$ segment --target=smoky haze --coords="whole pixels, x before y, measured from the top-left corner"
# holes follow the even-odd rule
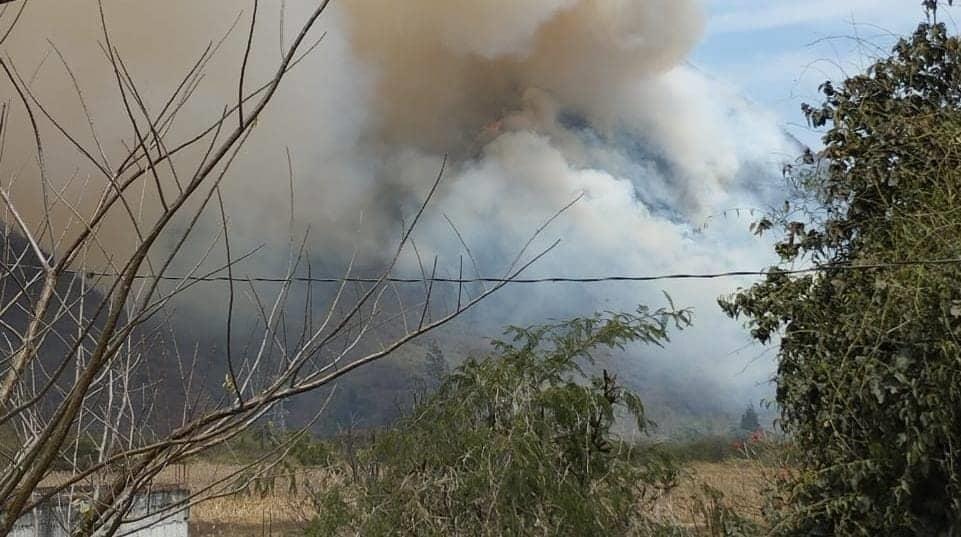
[[[388,143],[420,146],[430,150],[460,152],[475,145],[481,130],[508,112],[531,106],[524,96],[533,87],[547,92],[560,105],[587,115],[595,125],[612,126],[621,115],[637,111],[635,105],[624,109],[626,93],[633,93],[638,82],[657,76],[680,63],[697,41],[704,21],[695,1],[582,1],[508,2],[427,1],[407,3],[401,11],[388,0],[363,0],[344,4],[352,47],[360,59],[377,70],[376,126]]]
[[[454,276],[466,251],[451,222],[471,251],[470,274],[500,275],[535,229],[574,198],[581,198],[537,240],[534,250],[560,238],[563,244],[533,268],[531,275],[581,276],[757,269],[769,262],[765,246],[747,234],[748,210],[777,202],[770,189],[781,162],[797,150],[768,115],[741,99],[734,90],[703,75],[684,61],[700,38],[705,23],[701,3],[693,0],[489,0],[347,0],[335,3],[315,36],[324,42],[293,72],[224,183],[224,200],[235,250],[263,249],[237,267],[243,275],[276,275],[289,261],[288,238],[306,236],[314,272],[338,273],[354,252],[365,267],[382,263],[448,156],[448,167],[439,191],[415,237],[421,260],[437,258],[442,275]],[[714,392],[703,405],[741,410],[744,400],[765,394],[770,362],[747,363],[758,350],[732,355],[747,340],[737,325],[721,318],[713,300],[743,283],[730,280],[695,284],[510,287],[471,317],[475,336],[490,335],[498,326],[663,302],[662,287],[681,305],[695,307],[695,327],[666,349],[621,364],[649,384],[671,382],[680,402]],[[252,5],[233,2],[103,0],[111,42],[120,51],[151,111],[158,111],[205,47],[226,36],[192,99],[170,131],[182,138],[209,125],[236,99],[238,74]],[[33,0],[4,49],[45,107],[99,159],[113,165],[134,141],[103,46],[105,39],[94,3]],[[83,215],[94,210],[103,179],[68,144],[55,141],[53,126],[43,119],[47,175]],[[276,3],[261,2],[246,86],[250,90],[268,78],[309,2],[287,0],[283,14]],[[10,138],[7,152],[23,157],[4,159],[2,180],[33,224],[45,214],[30,136]],[[127,216],[118,211],[103,227],[101,250],[89,252],[88,267],[103,268],[133,245],[136,235]],[[195,321],[222,323],[223,310],[213,298],[224,290],[211,285],[184,299],[184,315]],[[179,263],[181,270],[194,265],[220,231],[219,215],[209,210]],[[78,80],[104,151],[98,149],[60,54]],[[134,204],[138,214],[156,214],[159,199],[146,188]],[[417,257],[402,257],[397,273],[420,275]],[[62,230],[76,215],[61,205],[50,211]],[[11,113],[12,127],[26,133],[26,118],[20,109]],[[163,171],[164,188],[173,188],[171,173]],[[184,155],[174,163],[186,165],[199,155]],[[8,83],[1,91],[16,101]]]

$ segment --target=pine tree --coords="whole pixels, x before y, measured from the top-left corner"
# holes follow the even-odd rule
[[[747,407],[740,420],[740,429],[745,432],[754,432],[761,428],[758,416],[752,404]]]

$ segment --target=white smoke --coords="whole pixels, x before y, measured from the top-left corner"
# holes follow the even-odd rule
[[[747,218],[721,218],[725,209],[758,207],[770,201],[764,186],[779,170],[778,161],[795,151],[771,118],[683,62],[699,40],[705,20],[696,0],[345,0],[334,7],[318,30],[328,32],[317,52],[296,69],[224,185],[236,250],[287,242],[290,206],[286,153],[293,155],[293,215],[297,234],[309,230],[311,258],[334,271],[357,248],[369,262],[390,249],[405,216],[421,201],[447,154],[451,161],[440,192],[416,235],[419,252],[452,276],[465,250],[444,216],[455,223],[485,276],[503,269],[536,228],[575,197],[584,197],[544,232],[540,247],[560,237],[563,245],[533,268],[531,275],[590,276],[759,268],[767,262],[764,246],[747,235]],[[661,302],[660,289],[668,289],[678,304],[696,307],[697,327],[667,350],[676,370],[691,369],[700,381],[716,375],[718,384],[755,394],[754,384],[769,366],[738,377],[745,360],[722,356],[746,340],[734,323],[722,321],[713,300],[734,288],[731,280],[706,283],[577,287],[511,287],[484,314],[493,325]],[[46,39],[62,50],[79,78],[111,157],[122,153],[121,138],[130,142],[110,70],[104,62],[96,7],[79,1],[34,0],[5,48],[23,74],[38,71],[33,85],[38,95],[84,143],[92,143],[66,76]],[[236,18],[238,4],[177,0],[161,3],[104,0],[113,40],[156,110],[209,41],[218,39]],[[230,36],[175,133],[186,133],[217,117],[236,91],[236,71],[246,35],[242,25]],[[267,76],[279,57],[281,16],[275,6],[262,2],[248,87]],[[59,180],[94,174],[65,144],[50,143],[51,175]],[[266,275],[283,268],[282,246],[245,263],[238,271]],[[26,172],[13,187],[18,199],[39,218],[38,178]],[[114,256],[134,237],[120,214],[105,231]],[[287,33],[310,3],[300,0],[287,2]],[[220,228],[213,213],[204,221],[197,247]],[[1,164],[5,188],[22,160]],[[397,271],[419,275],[416,258],[407,256]],[[28,137],[15,150],[28,154]],[[156,200],[146,194],[145,213]],[[88,211],[96,199],[77,203]]]

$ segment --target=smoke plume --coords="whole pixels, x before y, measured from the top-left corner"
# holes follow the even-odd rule
[[[700,3],[694,0],[347,0],[334,4],[314,37],[326,32],[323,43],[291,75],[225,182],[224,196],[236,251],[268,246],[237,269],[246,274],[273,274],[285,267],[288,236],[307,233],[314,270],[337,271],[354,251],[369,265],[382,261],[448,155],[449,165],[439,193],[415,237],[421,258],[438,260],[444,275],[454,275],[466,243],[484,276],[502,271],[535,229],[574,198],[582,198],[547,229],[535,248],[562,238],[562,246],[533,268],[533,275],[568,276],[710,271],[763,266],[765,246],[747,236],[747,219],[722,218],[728,209],[762,207],[771,200],[765,185],[778,170],[777,162],[795,150],[769,116],[740,99],[734,90],[708,78],[685,63],[705,25]],[[176,0],[161,3],[103,0],[112,44],[119,50],[151,109],[156,112],[209,42],[226,37],[199,88],[171,132],[182,137],[215,120],[235,95],[250,6],[228,34],[241,8],[238,3]],[[115,161],[133,141],[103,49],[105,39],[94,3],[33,0],[4,50],[50,112],[84,144],[95,149],[94,138],[59,56],[63,54],[82,88],[107,160]],[[746,338],[715,311],[714,299],[738,282],[664,285],[678,304],[696,308],[696,327],[662,355],[649,356],[646,367],[668,368],[691,387],[714,383],[738,396],[759,393],[754,383],[769,371],[765,364],[741,376],[744,361],[718,355],[737,349]],[[512,287],[479,314],[490,326],[662,302],[661,287]],[[250,89],[267,78],[310,2],[287,0],[283,14],[275,3],[261,2],[247,78]],[[102,181],[68,143],[49,141],[47,175],[87,215],[98,201],[81,196]],[[41,219],[39,179],[28,136],[15,136],[2,167],[3,188],[11,188],[32,223]],[[105,227],[100,264],[130,248],[136,236],[124,214],[116,214]],[[220,230],[219,215],[207,213],[181,266],[190,267]],[[157,196],[146,188],[136,207],[146,215],[157,212]],[[420,274],[418,260],[412,255],[403,258],[397,272]],[[202,298],[191,305],[198,319],[217,315]],[[53,214],[62,226],[74,213],[61,206]],[[17,129],[26,129],[25,115],[16,112]],[[53,127],[44,121],[44,135],[55,140]],[[11,86],[3,86],[4,97],[16,101]],[[288,150],[294,172],[288,179]]]

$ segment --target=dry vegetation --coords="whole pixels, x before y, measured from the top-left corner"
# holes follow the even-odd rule
[[[195,536],[272,535],[299,534],[316,512],[311,499],[311,491],[338,479],[336,471],[318,468],[299,468],[287,471],[270,472],[270,477],[258,480],[246,479],[247,465],[197,461],[187,465],[169,468],[156,478],[153,487],[183,487],[194,493],[213,488],[225,491],[190,508],[190,534]],[[60,472],[51,475],[42,486],[55,486],[70,477],[68,473]],[[248,486],[240,492],[232,485],[241,481]]]
[[[253,489],[208,501],[193,507],[190,513],[190,530],[192,536],[267,536],[300,535],[317,511],[309,491],[341,480],[341,469],[303,468],[294,473],[295,486],[280,473],[273,477],[273,490],[262,494]],[[769,484],[775,469],[763,463],[749,460],[732,459],[724,462],[694,462],[685,466],[685,472],[676,489],[658,502],[655,507],[655,518],[691,529],[703,525],[704,514],[700,511],[707,500],[704,487],[707,486],[722,493],[726,505],[755,520],[760,521],[764,487]],[[197,462],[186,467],[187,487],[193,491],[205,488],[226,478],[242,468],[238,465]],[[176,483],[179,478],[174,470],[160,477],[160,483]]]
[[[703,517],[701,509],[706,498],[705,487],[718,491],[723,495],[725,504],[739,513],[757,522],[761,522],[761,510],[764,501],[763,492],[771,481],[774,468],[765,464],[749,460],[733,459],[722,462],[693,462],[685,467],[684,476],[677,487],[658,502],[655,507],[656,518],[684,527],[695,527]]]
[[[190,514],[190,534],[196,536],[247,536],[301,534],[303,529],[315,514],[310,490],[337,478],[336,473],[323,469],[299,469],[293,475],[293,487],[291,478],[280,475],[273,476],[273,490],[261,492],[252,487],[242,492],[210,500],[193,507]],[[240,470],[240,466],[205,463],[190,464],[187,474],[188,479],[187,486],[192,490],[209,486]]]

